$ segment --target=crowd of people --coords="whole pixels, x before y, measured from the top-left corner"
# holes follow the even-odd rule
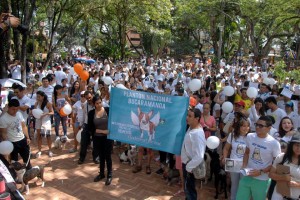
[[[81,140],[80,145],[75,138],[73,147],[68,152],[73,153],[79,152],[78,164],[84,164],[90,142],[93,141],[93,161],[100,164],[100,171],[93,181],[98,182],[106,177],[105,185],[110,185],[113,177],[111,153],[114,142],[107,138],[110,95],[110,88],[122,83],[127,89],[177,96],[182,96],[190,99],[190,105],[187,117],[188,128],[183,143],[181,155],[175,155],[165,152],[159,151],[160,168],[155,173],[164,175],[166,168],[179,170],[181,189],[174,195],[185,195],[186,199],[192,200],[197,199],[196,181],[192,173],[193,169],[203,161],[205,152],[217,151],[220,156],[220,163],[225,166],[227,158],[242,161],[242,169],[248,169],[246,176],[238,172],[227,172],[231,180],[230,198],[240,200],[248,199],[261,200],[268,198],[273,200],[288,199],[300,199],[300,138],[298,130],[300,126],[300,119],[299,86],[289,77],[281,84],[270,68],[263,69],[253,62],[246,62],[239,65],[225,65],[224,59],[219,65],[213,66],[210,59],[196,59],[185,62],[181,60],[176,61],[171,58],[154,60],[150,57],[137,60],[131,59],[127,62],[112,63],[110,60],[98,61],[94,64],[89,65],[82,63],[83,67],[90,72],[90,78],[84,82],[73,70],[74,61],[69,61],[58,63],[46,69],[40,65],[36,67],[29,64],[27,88],[14,84],[12,88],[14,94],[10,96],[6,107],[2,108],[3,112],[0,118],[0,128],[2,139],[11,141],[15,147],[10,158],[17,162],[19,153],[27,167],[31,169],[30,158],[30,150],[31,132],[36,131],[38,146],[37,159],[42,153],[42,139],[46,138],[49,156],[53,157],[51,134],[53,125],[55,132],[55,141],[63,137],[68,139],[67,124],[71,124],[74,139],[81,130]],[[150,165],[153,159],[153,150],[139,147],[138,152],[138,161],[133,169],[133,173],[142,172],[143,156],[147,154],[146,174],[152,174]],[[211,136],[218,136],[221,142],[218,150],[210,150],[206,148],[206,139]],[[285,182],[291,189],[291,195],[287,197],[276,191],[276,182]],[[15,62],[10,65],[9,71],[15,79],[21,74],[19,62]],[[278,164],[290,166],[290,175],[279,175],[276,170]],[[194,91],[190,91],[189,84],[193,79],[201,80],[201,89]],[[74,110],[70,116],[62,116],[60,111],[66,104],[70,104]],[[30,111],[36,108],[40,109],[44,112],[40,119],[34,119]],[[247,92],[248,87],[257,88],[258,96],[249,98]],[[226,102],[231,102],[233,110],[226,114],[222,105]],[[228,96],[224,90],[225,86],[231,86],[234,90],[234,94]],[[114,79],[112,85],[106,85],[104,78],[108,76]],[[286,95],[288,90],[292,95]],[[63,131],[60,133],[60,123]]]

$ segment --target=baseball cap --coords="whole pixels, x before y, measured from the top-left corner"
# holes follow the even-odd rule
[[[293,105],[294,107],[293,102],[290,101],[286,103],[285,106],[293,107]]]
[[[237,104],[237,105],[245,107],[245,105],[244,101],[239,101],[234,103]]]
[[[291,139],[290,142],[300,143],[300,133],[298,132],[294,134]]]

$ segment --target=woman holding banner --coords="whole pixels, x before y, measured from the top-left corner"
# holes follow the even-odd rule
[[[95,153],[96,151],[98,156],[99,154],[100,162],[100,170],[99,175],[94,178],[94,182],[98,182],[104,178],[105,178],[104,172],[105,170],[105,162],[107,166],[107,178],[105,184],[106,185],[110,185],[112,180],[112,161],[111,154],[112,150],[113,142],[112,140],[107,139],[108,129],[108,107],[104,108],[102,105],[102,100],[100,96],[97,95],[93,97],[93,102],[95,107],[96,108],[88,112],[88,130],[93,137],[93,146],[95,149]]]

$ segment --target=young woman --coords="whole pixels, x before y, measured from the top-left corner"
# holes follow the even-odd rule
[[[84,93],[86,92],[82,91],[81,94],[80,98],[81,97],[80,101],[77,101],[73,106],[73,112],[72,116],[74,123],[73,129],[74,133],[74,147],[68,151],[70,152],[68,153],[73,153],[77,151],[78,142],[76,138],[78,131],[80,130],[84,123],[84,115],[83,108],[86,101]]]
[[[40,157],[41,153],[42,145],[42,137],[46,137],[49,150],[48,154],[50,158],[51,156],[52,158],[53,154],[51,151],[51,143],[52,145],[51,138],[51,121],[50,116],[54,114],[52,105],[48,100],[47,95],[42,91],[37,91],[36,96],[37,100],[34,106],[35,109],[40,109],[44,112],[43,113],[40,119],[36,119],[36,125],[38,144],[38,151],[36,155],[36,158]]]
[[[70,91],[70,99],[73,106],[77,101],[81,100],[80,99],[80,85],[79,81],[75,81],[72,86],[71,90]]]
[[[271,199],[274,200],[295,199],[299,199],[300,191],[300,134],[298,131],[291,139],[288,145],[288,147],[286,153],[283,153],[277,156],[277,157],[273,163],[273,165],[269,174],[269,177],[276,181],[277,181],[277,185],[280,182],[286,182],[288,185],[290,189],[290,194],[291,194],[290,198],[285,198],[280,194],[278,193],[276,187],[274,191]],[[289,166],[290,168],[290,174],[277,174],[276,171],[278,164],[281,164],[285,166]]]
[[[105,178],[104,172],[105,170],[105,163],[107,167],[107,178],[105,184],[106,185],[110,185],[112,180],[112,160],[111,156],[112,148],[113,141],[108,139],[107,140],[108,128],[108,114],[102,105],[102,100],[100,96],[95,96],[93,99],[93,104],[94,102],[95,109],[90,111],[88,114],[88,131],[94,136],[93,139],[93,145],[100,159],[100,170],[99,175],[95,177],[94,182],[97,182],[104,178]]]
[[[254,99],[256,100],[252,100],[251,106],[248,110],[249,116],[251,123],[250,128],[251,132],[255,132],[255,124],[259,118],[259,117],[264,116],[265,116],[265,110],[264,103],[263,99],[259,98]]]
[[[106,85],[100,89],[101,94],[100,98],[101,96],[102,101],[102,105],[105,107],[109,107],[109,102],[110,98],[109,89],[107,85]]]
[[[64,88],[60,85],[56,85],[54,88],[53,101],[54,114],[55,124],[55,131],[56,137],[59,137],[59,126],[61,121],[63,129],[64,135],[65,136],[67,136],[67,126],[66,124],[67,120],[67,116],[61,116],[60,113],[60,109],[64,107],[70,101],[68,95],[64,94],[62,94],[62,89]]]
[[[277,132],[274,136],[278,141],[282,140],[286,142],[289,142],[295,132],[294,129],[293,122],[290,118],[286,116],[287,117],[282,118],[279,125],[278,134]]]
[[[235,127],[232,133],[230,133],[227,139],[227,141],[223,150],[223,154],[222,163],[225,164],[225,159],[229,157],[229,154],[231,159],[237,159],[242,161],[246,148],[246,136],[250,129],[250,125],[249,121],[245,118],[242,118],[235,122],[234,127]],[[238,172],[232,172],[230,173],[231,179],[231,200],[235,200],[238,187],[239,181],[242,175]]]
[[[205,133],[205,138],[207,138],[212,135],[214,135],[214,132],[217,131],[216,122],[215,118],[214,117],[210,115],[210,105],[209,103],[205,103],[203,106],[203,113],[201,117],[200,122],[201,126],[202,126]]]

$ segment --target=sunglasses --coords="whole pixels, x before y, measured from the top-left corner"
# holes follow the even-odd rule
[[[259,124],[260,123],[255,123],[255,127],[259,128],[268,127],[267,125]]]

